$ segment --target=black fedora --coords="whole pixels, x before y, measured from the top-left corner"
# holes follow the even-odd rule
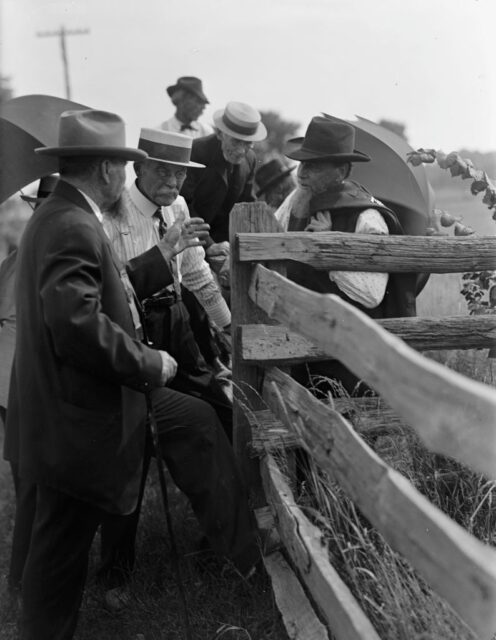
[[[198,97],[201,100],[206,103],[210,103],[203,91],[202,82],[199,78],[191,76],[185,76],[178,78],[177,83],[166,88],[166,90],[169,96],[172,97],[173,93],[178,90],[182,89],[191,93]]]
[[[274,158],[261,166],[256,172],[255,176],[255,180],[258,190],[255,196],[259,197],[268,189],[283,179],[293,171],[296,167],[296,165],[289,167],[282,162],[279,158]]]
[[[355,130],[351,125],[328,117],[314,116],[309,124],[304,137],[289,139],[285,156],[302,162],[323,161],[348,162],[365,162],[370,161],[370,157],[354,148],[355,140]]]

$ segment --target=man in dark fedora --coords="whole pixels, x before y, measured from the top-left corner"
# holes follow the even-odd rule
[[[332,231],[374,234],[404,234],[395,214],[360,185],[349,179],[353,163],[370,161],[369,157],[355,148],[355,132],[353,127],[346,122],[330,117],[316,116],[311,120],[304,137],[288,140],[286,156],[300,162],[297,173],[298,188],[289,195],[275,214],[284,229],[290,231]],[[300,263],[288,264],[288,278],[309,289],[321,293],[335,293],[373,318],[415,316],[415,275],[340,271],[321,271]],[[321,385],[325,394],[330,385],[323,378],[338,381],[348,393],[360,392],[357,378],[337,361],[326,361],[295,368],[295,375],[303,382],[315,388],[315,380],[322,380]]]
[[[5,458],[18,464],[20,478],[36,485],[37,499],[35,519],[22,584],[21,639],[26,640],[59,640],[72,638],[83,591],[91,542],[105,513],[131,513],[135,508],[141,483],[145,436],[146,405],[143,390],[164,385],[175,374],[176,363],[170,355],[144,345],[141,340],[142,329],[129,276],[117,259],[101,224],[101,210],[111,205],[120,196],[125,180],[125,162],[146,158],[146,152],[125,146],[125,124],[119,116],[101,110],[64,111],[59,120],[59,146],[37,149],[37,153],[58,156],[60,179],[55,189],[29,220],[20,244],[16,267],[17,342],[9,395],[5,449]],[[143,294],[149,283],[143,282]]]
[[[270,208],[274,211],[278,208],[289,194],[296,186],[293,176],[291,174],[297,165],[288,166],[282,162],[281,158],[274,158],[263,164],[255,173],[256,195],[257,199],[265,201]]]
[[[215,134],[193,141],[192,160],[207,166],[202,170],[192,169],[188,174],[181,191],[189,207],[191,215],[203,217],[210,225],[211,243],[219,244],[229,242],[229,213],[235,203],[255,201],[253,190],[257,162],[253,147],[255,142],[264,140],[267,134],[259,112],[248,104],[237,102],[229,102],[224,109],[219,110],[214,114]],[[217,254],[217,247],[207,247],[207,257]]]
[[[203,90],[202,82],[199,78],[192,76],[184,76],[179,78],[175,84],[167,87],[166,91],[175,107],[175,114],[169,119],[163,122],[159,126],[160,129],[170,131],[187,135],[191,138],[198,138],[213,134],[213,127],[198,120],[209,102]]]

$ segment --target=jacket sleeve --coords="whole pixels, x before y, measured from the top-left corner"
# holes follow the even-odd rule
[[[50,240],[45,253],[40,273],[40,290],[44,319],[50,333],[54,351],[62,362],[86,372],[134,388],[142,388],[143,382],[159,386],[161,381],[162,361],[159,352],[147,347],[128,333],[102,309],[103,269],[108,267],[110,280],[105,281],[106,287],[112,288],[111,300],[114,307],[119,306],[126,313],[128,304],[124,288],[114,273],[115,268],[102,236],[91,223],[77,220],[77,216],[68,215],[63,226]],[[131,322],[125,314],[126,323]]]

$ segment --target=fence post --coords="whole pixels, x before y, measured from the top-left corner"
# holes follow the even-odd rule
[[[263,369],[253,364],[245,364],[241,359],[241,336],[239,325],[257,323],[276,324],[248,298],[248,292],[252,271],[252,263],[238,262],[238,250],[237,233],[275,232],[282,230],[273,215],[262,202],[236,204],[230,214],[231,284],[232,337],[233,349],[232,357],[233,365],[233,445],[241,469],[249,488],[255,507],[262,504],[262,491],[258,459],[250,457],[248,446],[251,441],[251,428],[245,414],[246,411],[256,411],[266,408],[261,399],[263,378]],[[285,268],[283,263],[271,263],[271,268],[285,275]]]

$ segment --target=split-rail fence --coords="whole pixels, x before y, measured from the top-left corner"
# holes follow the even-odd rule
[[[280,469],[270,447],[298,442],[341,487],[363,514],[380,531],[387,542],[408,561],[482,640],[490,639],[496,631],[496,550],[480,542],[421,495],[406,478],[386,464],[362,439],[359,432],[374,428],[373,412],[356,427],[339,410],[339,400],[334,407],[321,402],[289,376],[287,366],[335,356],[375,390],[399,419],[415,430],[429,450],[457,460],[490,479],[496,479],[496,389],[452,371],[418,352],[424,350],[493,348],[496,344],[496,315],[428,318],[405,318],[374,321],[338,297],[313,293],[285,279],[285,261],[292,260],[331,270],[450,273],[496,269],[496,237],[401,237],[330,233],[284,233],[262,203],[236,204],[230,222],[234,405],[234,446],[260,515],[270,515],[285,550],[265,557],[266,566],[272,577],[275,596],[291,638],[309,640],[329,638],[329,633],[338,640],[376,640],[380,637],[330,561],[320,533],[295,503],[290,483]],[[358,400],[362,411],[367,416],[366,399]]]

